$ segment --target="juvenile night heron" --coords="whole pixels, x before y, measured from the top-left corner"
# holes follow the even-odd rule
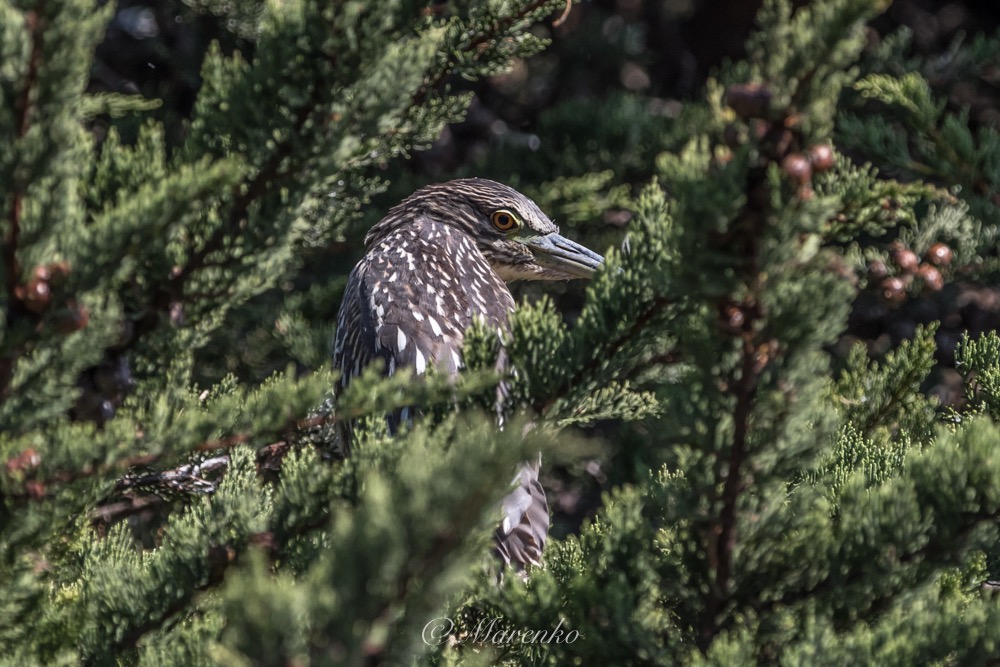
[[[462,368],[463,334],[477,316],[502,331],[515,304],[506,282],[517,280],[561,280],[592,277],[603,257],[559,235],[558,229],[532,200],[512,188],[490,180],[470,178],[424,187],[390,210],[365,236],[366,254],[351,273],[339,313],[333,364],[341,371],[341,390],[373,360],[382,358],[388,375],[407,365],[420,375],[431,365],[454,375]],[[496,552],[505,562],[520,571],[528,564],[539,564],[549,524],[547,501],[538,479],[538,465],[524,464],[516,477],[517,488],[503,501],[503,520],[496,532]],[[389,427],[394,430],[396,417],[389,416]]]

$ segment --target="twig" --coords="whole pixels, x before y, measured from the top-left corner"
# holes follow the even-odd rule
[[[552,24],[554,27],[558,27],[562,25],[567,19],[571,11],[572,7],[572,0],[566,0],[565,8],[562,13],[558,18],[554,20]]]

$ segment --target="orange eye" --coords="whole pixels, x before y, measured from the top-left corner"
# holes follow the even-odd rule
[[[497,210],[491,216],[492,222],[496,229],[505,232],[512,230],[518,225],[517,219],[511,212],[504,210]]]

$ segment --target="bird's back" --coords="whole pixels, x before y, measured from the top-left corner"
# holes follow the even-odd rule
[[[420,374],[432,365],[447,373],[457,373],[460,367],[464,332],[478,315],[489,325],[503,329],[515,302],[505,284],[496,275],[473,243],[448,225],[425,220],[396,230],[373,243],[364,257],[352,271],[340,310],[334,350],[334,364],[342,373],[340,383],[343,388],[372,361],[382,358],[386,374],[394,374],[397,369],[407,367]]]

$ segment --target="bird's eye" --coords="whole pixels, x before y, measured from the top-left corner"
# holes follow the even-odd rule
[[[516,216],[511,212],[504,210],[499,210],[492,213],[491,218],[493,224],[496,229],[503,232],[508,232],[518,226],[518,222]]]

